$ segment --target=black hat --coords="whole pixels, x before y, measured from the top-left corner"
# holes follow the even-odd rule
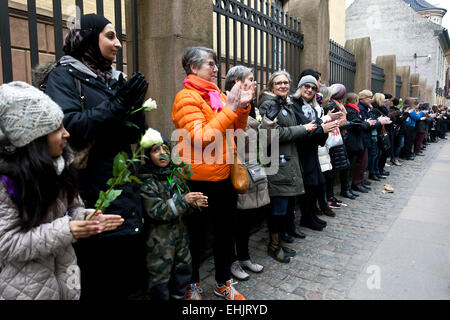
[[[385,99],[391,99],[394,97],[392,95],[388,93],[384,93]]]

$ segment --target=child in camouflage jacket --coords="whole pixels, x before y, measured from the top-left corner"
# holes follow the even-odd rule
[[[183,299],[190,280],[192,271],[191,262],[191,255],[189,249],[189,237],[182,216],[189,212],[192,206],[198,206],[207,207],[207,197],[199,192],[187,192],[183,189],[183,185],[178,177],[174,176],[170,179],[170,162],[160,157],[161,154],[166,154],[167,145],[154,145],[145,151],[147,158],[145,167],[145,173],[140,174],[143,181],[141,188],[141,195],[143,203],[144,217],[149,228],[146,245],[147,251],[147,267],[149,274],[149,292],[151,299],[160,299],[164,300],[175,299]]]

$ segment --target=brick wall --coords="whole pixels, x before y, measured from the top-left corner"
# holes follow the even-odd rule
[[[23,81],[31,83],[31,69],[30,46],[28,34],[28,22],[26,0],[9,1],[10,19],[11,47],[13,70],[13,81]],[[37,23],[38,37],[39,63],[55,60],[55,53],[54,34],[52,12],[52,0],[46,0],[42,1],[37,1]],[[63,37],[67,34],[68,28],[66,27],[66,22],[70,16],[69,7],[76,2],[64,0],[62,2],[63,8]],[[105,15],[109,20],[114,21],[114,9],[112,0],[104,0]],[[85,1],[85,13],[95,12],[95,1]],[[127,64],[126,66],[127,57],[125,35],[122,42],[123,49],[124,72],[127,73]],[[0,54],[0,83],[3,83],[1,59]],[[125,12],[123,7],[123,18]],[[125,26],[124,20],[122,25]]]

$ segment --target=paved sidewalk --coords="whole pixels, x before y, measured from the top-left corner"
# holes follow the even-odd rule
[[[249,300],[307,300],[328,299],[333,300],[354,299],[449,299],[450,267],[450,210],[450,144],[446,139],[428,146],[423,157],[418,157],[413,161],[405,161],[402,167],[389,166],[390,176],[379,182],[372,182],[372,191],[361,195],[355,200],[344,199],[348,206],[341,209],[335,209],[336,218],[321,216],[329,225],[321,232],[300,227],[307,237],[292,244],[297,253],[289,264],[281,264],[267,256],[268,230],[264,227],[250,237],[250,254],[255,261],[266,266],[262,274],[252,274],[248,281],[239,282],[235,287]],[[200,273],[204,299],[220,299],[213,294],[214,274],[213,261],[211,257],[202,266]],[[385,182],[394,187],[395,193],[382,193]],[[375,290],[368,289],[367,281]],[[339,199],[337,187],[335,192]],[[373,278],[379,274],[379,279]]]

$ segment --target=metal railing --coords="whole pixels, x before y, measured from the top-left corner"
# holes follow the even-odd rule
[[[218,86],[222,89],[222,81],[230,68],[237,64],[245,65],[253,69],[255,79],[261,90],[268,81],[269,74],[277,70],[284,69],[289,72],[294,82],[300,75],[300,54],[303,47],[303,36],[301,32],[301,24],[300,20],[283,11],[277,4],[264,0],[214,0],[213,9],[216,19],[216,23],[214,32],[217,36],[215,47],[220,58],[218,78]],[[224,51],[222,47],[222,41],[225,45]]]
[[[0,28],[2,67],[3,82],[5,83],[13,81],[13,68],[12,57],[11,36],[8,1],[0,0]],[[27,0],[28,31],[30,58],[32,68],[39,64],[38,25],[38,15],[36,9],[36,0]],[[54,29],[55,61],[63,56],[63,27],[64,25],[61,0],[52,0],[52,7],[53,15],[52,20]],[[138,66],[137,15],[137,0],[131,0],[132,32],[133,71],[138,71]],[[123,42],[124,38],[122,26],[122,0],[114,0],[114,5],[115,19],[114,23],[118,39]],[[121,48],[116,57],[116,69],[123,71],[123,51]],[[96,9],[98,14],[104,15],[104,7],[103,0],[96,0]],[[83,14],[83,0],[76,0],[75,3],[77,7],[77,18]]]
[[[381,67],[377,65],[372,63],[372,81],[371,90],[373,94],[378,93],[383,93],[384,81],[384,69]]]
[[[400,97],[401,93],[401,89],[403,84],[402,81],[402,79],[400,75],[396,75],[396,90],[395,95],[396,97]]]
[[[354,79],[356,70],[356,66],[355,57],[353,53],[332,40],[330,40],[329,58],[329,62],[330,74],[329,81],[330,85],[338,83],[345,85],[347,92],[354,92]]]

